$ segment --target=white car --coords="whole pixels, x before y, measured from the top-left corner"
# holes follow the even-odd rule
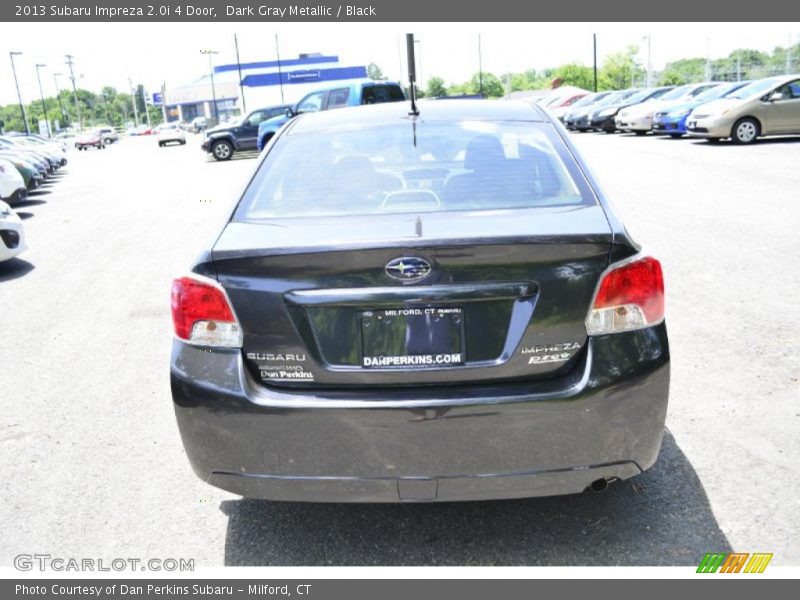
[[[158,128],[157,139],[159,147],[162,147],[171,142],[178,143],[182,145],[186,144],[186,133],[179,127],[177,123],[165,123]]]
[[[0,157],[0,201],[11,203],[23,202],[27,196],[27,189],[23,178],[13,163],[7,159]]]
[[[704,82],[679,86],[656,99],[636,104],[624,109],[620,110],[615,119],[616,128],[625,132],[633,132],[640,136],[652,131],[653,117],[655,112],[669,105],[689,101],[698,95],[713,87],[717,86],[720,82]]]
[[[4,202],[0,201],[0,261],[11,259],[27,249],[25,242],[22,222],[19,216],[13,211],[9,205]]]

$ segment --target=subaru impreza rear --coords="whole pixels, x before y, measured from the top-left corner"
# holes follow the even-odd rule
[[[655,463],[661,444],[668,398],[669,358],[661,264],[633,242],[561,126],[542,110],[524,103],[471,101],[420,102],[418,115],[397,103],[302,115],[281,130],[263,155],[218,237],[172,287],[172,308],[175,332],[171,364],[172,395],[183,443],[195,473],[208,483],[244,496],[277,500],[379,502],[476,500],[576,493],[637,475]]]

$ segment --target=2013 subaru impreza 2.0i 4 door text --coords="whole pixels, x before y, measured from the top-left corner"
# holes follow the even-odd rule
[[[656,462],[663,434],[669,387],[669,357],[661,266],[633,242],[561,126],[542,110],[524,103],[457,100],[420,103],[417,115],[403,102],[301,115],[278,132],[214,243],[202,252],[189,274],[174,281],[171,297],[175,334],[171,363],[172,396],[183,443],[196,475],[213,485],[247,497],[312,501],[441,501],[541,496],[603,489],[608,482],[635,476]]]

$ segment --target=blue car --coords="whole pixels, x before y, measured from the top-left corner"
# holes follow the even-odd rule
[[[385,81],[364,80],[334,87],[317,90],[306,95],[295,105],[287,109],[286,113],[262,122],[259,126],[257,145],[260,152],[278,130],[291,119],[301,113],[316,112],[351,106],[401,101],[406,100],[404,90],[398,83]]]
[[[677,103],[663,107],[653,115],[652,130],[654,134],[667,134],[675,138],[682,137],[686,132],[686,119],[695,107],[723,97],[750,83],[749,81],[741,81],[720,84],[700,94],[689,101]]]

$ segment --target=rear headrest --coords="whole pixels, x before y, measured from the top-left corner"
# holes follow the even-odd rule
[[[502,144],[498,138],[489,134],[480,134],[471,139],[467,146],[465,153],[464,168],[471,170],[481,170],[498,166],[505,160],[505,156]]]

